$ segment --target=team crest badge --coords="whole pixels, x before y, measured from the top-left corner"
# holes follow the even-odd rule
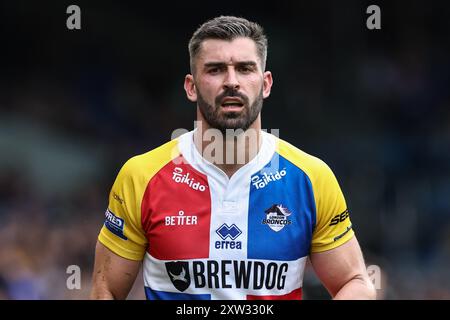
[[[289,225],[293,222],[288,218],[291,214],[289,209],[280,204],[275,204],[269,208],[265,211],[266,217],[262,221],[262,223],[269,226],[273,231],[277,232],[283,229],[287,225]]]

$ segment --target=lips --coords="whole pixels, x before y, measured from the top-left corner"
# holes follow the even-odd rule
[[[224,108],[231,108],[235,109],[236,108],[240,108],[244,106],[244,105],[243,101],[239,98],[235,97],[227,97],[223,99],[222,98],[221,106]]]

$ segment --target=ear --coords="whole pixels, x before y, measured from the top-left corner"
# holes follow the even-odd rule
[[[270,94],[273,81],[272,75],[270,71],[265,71],[263,75],[263,98],[267,98]]]
[[[185,76],[184,87],[188,100],[190,100],[192,102],[196,102],[197,100],[197,94],[193,76],[194,75],[188,74]]]

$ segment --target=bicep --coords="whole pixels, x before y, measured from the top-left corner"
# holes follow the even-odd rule
[[[93,274],[93,285],[91,295],[91,299],[125,299],[129,293],[139,271],[141,265],[141,261],[137,261],[126,259],[116,254],[110,250],[97,240],[96,248],[94,269]]]
[[[310,257],[311,263],[316,274],[323,284],[333,297],[347,283],[353,279],[360,278],[364,281],[366,281],[368,277],[362,253],[358,241],[354,235],[349,241],[338,247],[327,251],[315,253],[311,253]]]

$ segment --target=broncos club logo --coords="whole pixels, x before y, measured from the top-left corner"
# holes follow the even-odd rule
[[[292,214],[290,210],[281,204],[274,204],[269,208],[265,211],[266,217],[262,220],[262,224],[268,225],[271,229],[277,232],[283,229],[286,225],[290,225],[293,221],[287,218]]]

